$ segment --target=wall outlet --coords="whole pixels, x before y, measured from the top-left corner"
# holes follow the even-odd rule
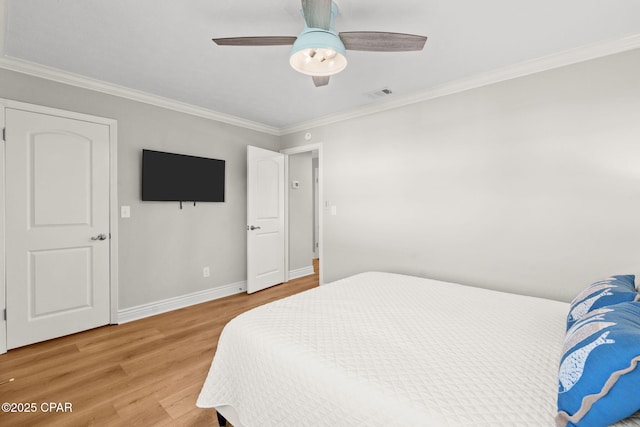
[[[203,277],[205,277],[205,278],[210,276],[210,269],[208,266],[203,268]]]

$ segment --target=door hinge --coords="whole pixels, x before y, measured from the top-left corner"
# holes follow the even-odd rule
[[[3,128],[2,131],[2,139],[4,143],[6,140],[6,128]]]
[[[6,308],[4,309],[3,310],[3,320],[5,320],[6,322],[7,318],[7,312]]]

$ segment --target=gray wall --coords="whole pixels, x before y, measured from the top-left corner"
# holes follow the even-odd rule
[[[0,69],[0,97],[9,99],[116,119],[118,123],[118,182],[119,204],[131,206],[131,219],[119,219],[119,310],[246,280],[246,146],[251,145],[276,150],[280,147],[278,137],[125,99]],[[143,148],[153,149],[222,159],[226,160],[226,203],[200,203],[195,207],[186,203],[183,210],[174,202],[141,202],[140,194],[141,152]],[[205,265],[211,267],[211,277],[203,278],[202,269]]]
[[[640,272],[640,49],[496,84],[368,116],[311,129],[315,140],[323,142],[324,164],[324,199],[337,207],[337,216],[325,209],[323,265],[326,282],[367,270],[399,272],[514,292],[568,300],[589,282],[605,275]],[[282,138],[282,147],[305,145],[302,131]]]
[[[290,271],[312,266],[313,252],[313,190],[312,167],[312,152],[307,152],[289,156],[289,249],[290,253],[289,266]],[[301,184],[298,189],[292,189],[291,181],[297,181]]]
[[[314,129],[314,140],[323,142],[325,200],[338,208],[336,217],[325,210],[323,268],[327,282],[364,270],[394,271],[516,292],[568,300],[589,281],[608,274],[639,272],[640,158],[640,49]],[[270,149],[307,144],[301,133],[277,137],[120,98],[0,69],[0,97],[111,118],[118,120],[119,205],[131,205],[132,218],[120,220],[119,309],[126,308],[246,280],[245,190],[245,151],[248,144]],[[202,203],[179,210],[176,203],[140,202],[140,151],[143,147],[219,158],[227,160],[227,202],[223,204]],[[203,279],[201,267],[211,266],[211,278]]]

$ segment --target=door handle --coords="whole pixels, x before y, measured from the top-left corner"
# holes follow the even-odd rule
[[[252,226],[248,226],[247,229],[252,231],[255,230],[261,229],[261,227],[260,226],[256,226],[250,225]]]
[[[96,236],[92,237],[91,236],[91,240],[97,241],[98,240],[103,241],[101,240],[106,240],[107,238],[106,234],[102,233]]]

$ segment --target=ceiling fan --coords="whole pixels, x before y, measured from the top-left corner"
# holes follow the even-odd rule
[[[328,85],[330,76],[343,70],[347,66],[346,50],[389,52],[417,51],[422,50],[427,39],[425,36],[387,32],[362,31],[337,33],[334,29],[334,20],[338,13],[338,6],[331,0],[302,0],[302,13],[305,23],[304,29],[299,36],[267,36],[216,38],[212,39],[217,45],[236,46],[259,46],[292,45],[289,64],[296,70],[304,74],[311,76],[316,87]]]

